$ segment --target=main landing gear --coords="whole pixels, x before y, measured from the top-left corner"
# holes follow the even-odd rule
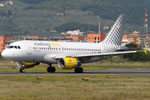
[[[51,63],[47,69],[47,72],[50,73],[55,73],[56,70],[55,67],[52,67]]]
[[[83,73],[83,68],[81,67],[76,67],[74,70],[75,73]]]

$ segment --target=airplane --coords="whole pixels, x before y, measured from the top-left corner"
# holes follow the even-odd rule
[[[51,65],[53,64],[58,64],[58,67],[62,69],[74,69],[75,74],[76,73],[83,73],[83,69],[81,66],[81,64],[99,61],[113,56],[127,54],[131,53],[135,53],[138,51],[131,51],[127,50],[127,47],[123,46],[121,46],[122,39],[124,26],[125,22],[125,15],[121,14],[118,18],[114,24],[106,37],[102,42],[98,43],[92,43],[72,42],[56,42],[52,41],[26,40],[18,41],[10,44],[8,48],[7,48],[2,52],[2,56],[6,59],[17,62],[17,66],[21,69],[18,70],[22,73],[24,73],[26,68],[31,68],[41,63],[45,63],[49,65],[46,72],[53,73],[57,70]]]

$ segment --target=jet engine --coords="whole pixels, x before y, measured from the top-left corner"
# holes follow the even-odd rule
[[[58,66],[62,69],[71,69],[76,67],[80,64],[79,63],[77,58],[73,58],[65,57],[58,60]]]
[[[41,63],[29,62],[21,63],[23,62],[19,62],[18,61],[17,66],[21,68],[21,67],[26,68],[31,68],[35,66],[40,64]]]

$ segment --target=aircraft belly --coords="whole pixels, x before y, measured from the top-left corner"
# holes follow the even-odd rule
[[[89,63],[103,60],[109,58],[111,56],[103,56],[99,57],[87,57],[78,59],[82,62],[80,63]]]
[[[55,55],[52,55],[48,54],[50,55],[45,55],[43,58],[43,62],[55,64],[57,63],[57,60],[55,59],[54,58]]]

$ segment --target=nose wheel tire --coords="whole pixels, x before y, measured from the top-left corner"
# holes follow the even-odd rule
[[[83,73],[83,68],[81,67],[76,67],[74,70],[75,73]]]
[[[24,68],[21,68],[19,69],[20,73],[24,73],[25,72]]]
[[[48,67],[47,70],[48,73],[55,73],[56,70],[55,67]]]

